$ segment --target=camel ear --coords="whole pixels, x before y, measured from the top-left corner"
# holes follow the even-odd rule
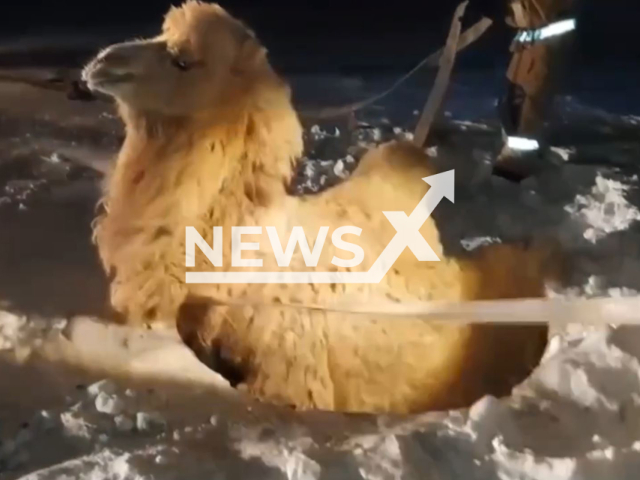
[[[234,62],[233,69],[233,73],[241,74],[253,71],[261,66],[265,61],[267,55],[267,51],[256,39],[251,32],[247,32],[247,33],[243,40],[238,54]]]

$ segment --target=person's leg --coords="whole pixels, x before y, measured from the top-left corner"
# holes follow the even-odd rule
[[[544,142],[543,128],[552,104],[556,85],[562,71],[565,51],[575,20],[571,15],[575,0],[512,0],[510,4],[510,15],[507,19],[507,23],[518,31],[512,46],[512,59],[507,73],[508,83],[507,92],[500,105],[500,112],[503,130],[504,148],[500,156],[497,169],[503,172],[508,172],[516,177],[524,177],[531,173],[531,166],[537,157],[544,155]]]

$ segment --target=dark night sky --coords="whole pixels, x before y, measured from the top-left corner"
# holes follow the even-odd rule
[[[258,34],[274,55],[303,58],[321,54],[328,63],[346,65],[349,61],[358,60],[361,64],[368,63],[374,68],[386,57],[385,64],[394,63],[400,68],[411,65],[444,42],[456,1],[398,0],[381,4],[371,1],[299,0],[221,0],[221,4],[233,14],[245,20]],[[126,35],[155,33],[168,6],[181,0],[59,0],[11,1],[12,14],[5,9],[0,20],[0,36],[16,39],[38,36],[51,32],[62,34],[102,31]],[[633,66],[640,57],[640,43],[634,38],[640,26],[640,2],[636,0],[616,0],[609,2],[594,0],[581,0],[579,15],[580,25],[574,60],[593,65]],[[478,63],[502,62],[512,34],[499,20],[498,25],[465,57]],[[493,13],[500,19],[505,0],[470,0],[471,20],[475,20],[483,9]]]

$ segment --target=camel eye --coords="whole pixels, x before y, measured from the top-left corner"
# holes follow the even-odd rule
[[[190,70],[192,68],[192,64],[190,62],[177,58],[173,57],[171,61],[172,65],[181,71],[185,72]]]

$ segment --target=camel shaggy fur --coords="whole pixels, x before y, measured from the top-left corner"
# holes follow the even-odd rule
[[[559,274],[552,249],[493,244],[464,259],[445,257],[436,224],[429,218],[419,231],[442,261],[420,263],[407,248],[379,284],[185,284],[186,271],[366,271],[397,232],[382,212],[403,211],[409,215],[430,188],[422,179],[436,173],[424,152],[404,142],[385,144],[365,155],[354,175],[346,182],[319,195],[301,198],[287,195],[293,166],[302,153],[302,130],[291,103],[289,87],[270,67],[266,52],[252,32],[217,5],[190,1],[168,12],[161,34],[154,38],[115,45],[101,52],[85,69],[84,75],[91,88],[116,98],[128,134],[105,188],[104,211],[95,223],[95,238],[104,267],[111,274],[111,305],[130,323],[176,322],[182,338],[204,362],[260,399],[306,408],[362,412],[411,412],[466,406],[485,394],[504,395],[530,372],[540,358],[546,341],[546,327],[473,325],[367,315],[343,315],[319,309],[301,309],[294,306],[432,300],[454,301],[544,296],[545,281]],[[295,225],[314,237],[325,226],[334,229],[352,225],[362,228],[360,236],[349,239],[364,248],[365,260],[357,267],[335,266],[334,257],[347,261],[353,256],[327,242],[313,267],[307,267],[298,248],[288,265],[279,265],[265,238],[257,250],[242,251],[243,259],[262,260],[262,267],[233,267],[230,234],[232,226],[273,227],[284,249]],[[185,266],[185,227],[193,227],[213,246],[213,227],[223,227],[222,264],[215,267],[197,250],[193,269]]]

